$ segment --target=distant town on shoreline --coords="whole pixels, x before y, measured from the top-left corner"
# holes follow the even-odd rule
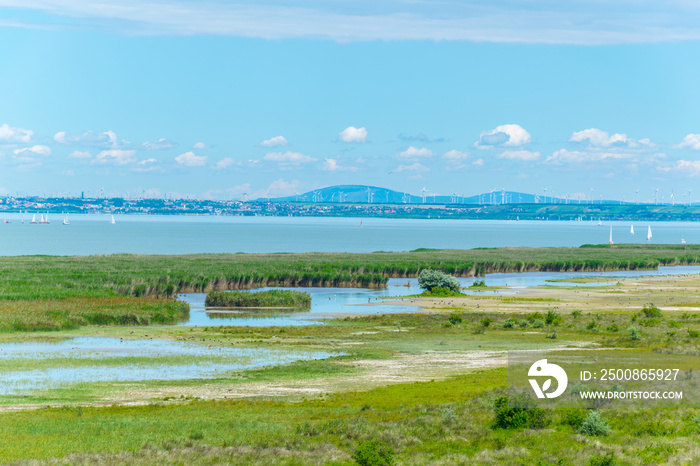
[[[624,201],[562,198],[501,190],[470,196],[425,194],[418,196],[374,186],[346,185],[329,187],[291,196],[272,198],[220,200],[152,198],[90,197],[7,197],[0,199],[0,213],[100,214],[184,215],[275,216],[377,217],[394,218],[516,220],[550,220],[593,221],[602,220],[700,221],[700,204],[642,203]]]

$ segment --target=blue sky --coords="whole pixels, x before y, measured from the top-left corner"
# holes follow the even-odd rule
[[[432,193],[469,195],[500,188],[586,199],[591,196],[630,200],[652,201],[656,187],[663,199],[683,203],[700,178],[700,7],[689,1],[529,1],[374,1],[153,2],[60,0],[0,1],[0,195],[86,193],[167,195],[222,199],[286,195],[335,184],[372,184],[417,194],[424,186]]]

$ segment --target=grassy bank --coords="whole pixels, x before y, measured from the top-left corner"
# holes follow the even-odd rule
[[[211,292],[207,294],[205,301],[205,306],[210,307],[233,308],[289,308],[309,310],[311,306],[311,297],[308,293],[286,290],[268,290],[270,291],[252,292]]]
[[[151,298],[138,299],[129,297],[117,296],[113,297],[78,297],[62,299],[0,301],[0,332],[33,331],[49,331],[74,329],[87,325],[131,325],[174,324],[189,317],[189,306],[185,303],[165,299]]]
[[[390,277],[416,277],[422,269],[431,268],[458,276],[478,276],[493,272],[552,271],[583,271],[653,269],[661,265],[677,265],[700,264],[700,245],[616,245],[614,246],[571,248],[513,248],[454,250],[418,250],[410,252],[381,252],[365,254],[334,253],[282,254],[240,254],[161,256],[122,255],[78,257],[56,257],[34,256],[0,258],[0,300],[37,299],[61,299],[70,297],[149,296],[170,296],[184,292],[204,292],[265,286],[309,286],[382,287]]]

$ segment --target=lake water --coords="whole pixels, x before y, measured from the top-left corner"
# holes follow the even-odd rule
[[[0,255],[84,255],[126,253],[151,254],[312,252],[348,252],[405,251],[419,248],[464,249],[480,247],[530,246],[575,247],[585,244],[608,244],[610,224],[616,243],[646,243],[647,225],[652,226],[653,243],[680,244],[682,237],[689,244],[700,243],[700,222],[670,222],[634,223],[636,235],[630,235],[630,222],[611,222],[598,226],[596,222],[559,221],[491,221],[469,220],[291,217],[181,216],[152,216],[120,215],[113,226],[106,215],[72,215],[68,226],[62,225],[62,217],[53,217],[48,225],[30,224],[27,215],[22,225],[19,214],[3,214],[2,219],[12,223],[0,223]]]
[[[179,299],[190,304],[190,319],[177,325],[184,326],[249,326],[258,327],[314,325],[322,324],[321,318],[338,317],[350,314],[384,314],[417,312],[420,308],[412,304],[381,304],[388,297],[411,301],[406,296],[419,294],[423,291],[418,285],[417,278],[389,279],[386,289],[376,289],[304,287],[289,288],[269,287],[254,289],[248,291],[262,291],[272,289],[287,289],[310,293],[312,300],[310,311],[294,313],[281,312],[234,312],[225,314],[207,310],[204,305],[206,293],[192,293],[179,295]],[[683,266],[671,267],[663,266],[656,270],[597,272],[547,272],[503,273],[487,274],[484,278],[463,277],[457,278],[465,294],[517,294],[529,288],[543,285],[577,287],[590,287],[612,285],[619,279],[638,277],[656,277],[666,275],[687,275],[700,274],[700,266]],[[552,281],[587,277],[609,278],[610,281],[590,283],[556,282]],[[467,288],[476,280],[484,280],[485,285],[504,288],[496,291],[482,291]]]

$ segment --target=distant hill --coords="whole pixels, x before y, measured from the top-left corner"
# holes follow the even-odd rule
[[[530,203],[545,203],[543,198],[532,194],[509,191],[496,191],[471,196],[441,195],[426,193],[425,200],[420,196],[396,191],[381,187],[362,185],[340,185],[322,188],[293,196],[269,199],[273,202],[325,203],[378,204],[499,204]],[[546,203],[565,203],[564,199],[547,197]]]

